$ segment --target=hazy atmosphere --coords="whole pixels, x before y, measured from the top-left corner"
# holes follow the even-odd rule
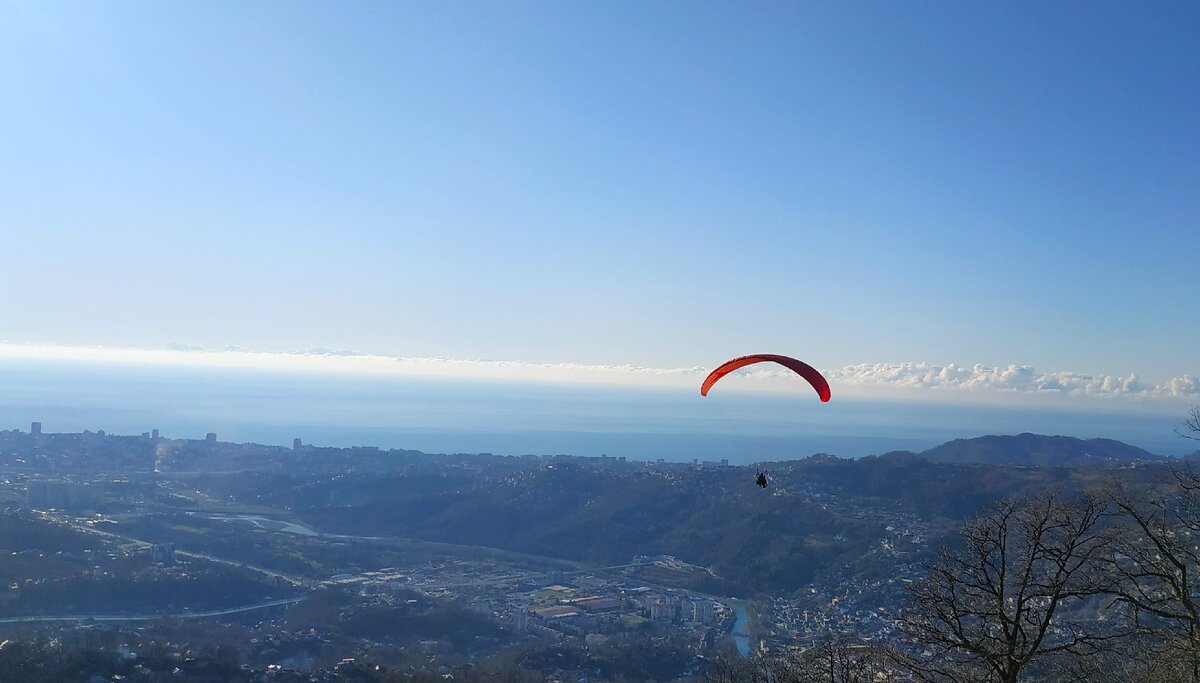
[[[1200,314],[1200,4],[1193,2],[651,2],[218,0],[0,1],[0,578],[0,683],[1200,683]]]

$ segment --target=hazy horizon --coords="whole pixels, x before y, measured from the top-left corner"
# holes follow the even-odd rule
[[[352,376],[201,368],[126,366],[1,361],[5,381],[0,387],[0,427],[27,430],[31,421],[41,421],[46,432],[98,431],[132,435],[159,428],[164,437],[197,439],[212,431],[222,440],[289,445],[294,437],[321,446],[375,446],[437,452],[489,452],[508,455],[560,454],[679,460],[728,458],[733,463],[802,458],[820,451],[852,458],[903,449],[920,451],[954,438],[1026,432],[1121,440],[1157,453],[1180,456],[1195,451],[1195,445],[1171,431],[1186,415],[1157,405],[1134,411],[872,400],[850,397],[822,405],[805,386],[789,392],[726,391],[703,398],[695,392],[659,387],[634,387],[456,378]]]
[[[392,420],[385,399],[344,399],[370,415],[357,416],[315,394],[285,410],[286,395],[245,404],[255,415],[224,415],[193,384],[165,382],[152,406],[132,391],[84,399],[66,375],[58,399],[36,399],[38,387],[0,377],[15,424],[41,419],[114,430],[141,421],[275,439],[379,440],[425,449],[638,450],[614,436],[639,434],[653,451],[868,451],[990,430],[1074,431],[1170,448],[1170,423],[1200,399],[1193,255],[1200,251],[1195,88],[1194,7],[1076,9],[1058,5],[791,6],[588,4],[482,5],[87,3],[13,2],[0,10],[0,83],[17,96],[0,113],[13,163],[0,166],[8,263],[0,272],[0,363],[9,368],[96,363],[186,374],[250,395],[235,373],[325,374],[328,385],[415,387],[422,381],[474,388]],[[831,406],[815,406],[787,373],[760,365],[722,381],[721,392],[695,408],[716,415],[751,391],[764,418],[711,429],[772,442],[700,440],[687,412],[702,374],[729,357],[766,352],[795,356],[824,372],[835,389]],[[448,427],[446,413],[496,394],[493,383],[512,383],[509,413],[469,412]],[[543,384],[556,386],[562,406],[536,403]],[[679,399],[651,399],[655,388],[679,390]]]

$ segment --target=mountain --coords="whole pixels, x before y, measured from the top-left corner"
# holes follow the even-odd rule
[[[671,555],[693,567],[637,580],[682,585],[720,595],[804,592],[814,583],[836,583],[871,572],[885,582],[896,577],[897,563],[917,568],[947,539],[953,538],[961,521],[1000,497],[1029,495],[1048,488],[1069,492],[1118,480],[1141,486],[1157,481],[1170,461],[1118,441],[1023,434],[958,440],[921,453],[898,451],[851,460],[821,453],[799,460],[756,463],[770,474],[770,488],[755,486],[755,468],[601,457],[449,455],[369,448],[286,448],[257,445],[161,440],[93,434],[32,436],[0,430],[0,463],[15,471],[96,476],[100,465],[107,471],[146,472],[152,467],[174,470],[212,498],[284,511],[319,531],[373,537],[396,537],[502,549],[605,566],[623,565],[636,556]],[[1137,460],[1154,466],[1120,469],[1120,465]]]
[[[497,548],[606,566],[627,563],[634,555],[669,555],[712,572],[691,575],[695,588],[726,595],[805,590],[813,582],[838,581],[865,571],[890,572],[899,562],[920,564],[955,532],[960,522],[999,497],[1031,494],[1051,487],[1069,491],[1117,478],[1132,481],[1155,476],[1154,468],[1116,470],[1109,458],[1153,459],[1157,456],[1118,442],[1024,435],[955,441],[931,451],[935,458],[901,451],[852,460],[821,453],[804,459],[758,464],[768,471],[772,483],[766,491],[754,485],[754,468],[697,466],[689,463],[619,462],[602,458],[445,456],[445,465],[429,469],[422,454],[397,456],[394,471],[347,471],[336,476],[272,475],[255,486],[243,475],[225,494],[253,504],[288,509],[314,528],[327,532],[368,536],[392,536]],[[1022,467],[1017,464],[1042,462],[1078,466]]]
[[[951,441],[918,454],[929,461],[962,464],[986,464],[1030,467],[1045,466],[1063,467],[1086,466],[1116,466],[1137,462],[1162,461],[1168,458],[1119,441],[1108,439],[1082,439],[1064,436],[1051,436],[1024,433],[1017,435],[992,435]]]
[[[488,546],[603,565],[623,564],[636,555],[673,555],[694,565],[709,567],[728,584],[696,587],[726,594],[750,590],[799,589],[826,567],[854,561],[880,534],[886,523],[856,518],[826,500],[812,500],[801,492],[787,493],[781,483],[765,493],[753,484],[753,471],[735,467],[702,469],[676,463],[658,468],[628,465],[618,469],[590,469],[574,459],[563,458],[518,474],[460,471],[429,477],[349,474],[296,487],[264,487],[260,501],[286,505],[320,530],[363,535],[392,535],[436,541]],[[692,578],[713,583],[706,575]]]

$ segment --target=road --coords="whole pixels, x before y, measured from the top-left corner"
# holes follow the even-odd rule
[[[202,612],[187,612],[167,614],[139,615],[82,615],[6,617],[0,618],[0,624],[41,622],[80,621],[110,622],[115,621],[147,621],[165,619],[198,619],[215,617],[298,603],[305,600],[308,596],[301,596],[292,598],[278,599],[252,605]]]
[[[265,568],[238,561],[234,561],[202,553],[176,549],[176,555],[198,558],[212,562],[250,570],[272,578],[277,578],[299,588],[310,589],[313,582],[307,578],[289,575]],[[152,543],[131,536],[100,530],[88,525],[80,523],[68,517],[59,518],[42,512],[43,517],[47,520],[66,525],[75,530],[80,532],[108,538],[123,543],[131,543],[143,548],[152,547]]]

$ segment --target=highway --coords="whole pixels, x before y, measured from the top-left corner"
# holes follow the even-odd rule
[[[215,617],[298,603],[305,600],[308,596],[301,596],[292,598],[278,599],[246,606],[201,612],[186,612],[166,614],[138,615],[77,615],[4,617],[0,618],[0,624],[45,622],[78,621],[112,622],[117,621],[147,621],[165,619],[198,619]]]
[[[203,553],[176,549],[176,555],[198,558],[212,562],[250,570],[272,578],[277,578],[299,588],[309,589],[313,582],[303,577],[289,575],[247,563],[220,558]],[[79,532],[104,537],[123,543],[130,543],[142,548],[150,548],[153,544],[147,541],[130,536],[101,530],[65,517],[61,518],[41,512],[43,518],[60,524],[64,524]]]

